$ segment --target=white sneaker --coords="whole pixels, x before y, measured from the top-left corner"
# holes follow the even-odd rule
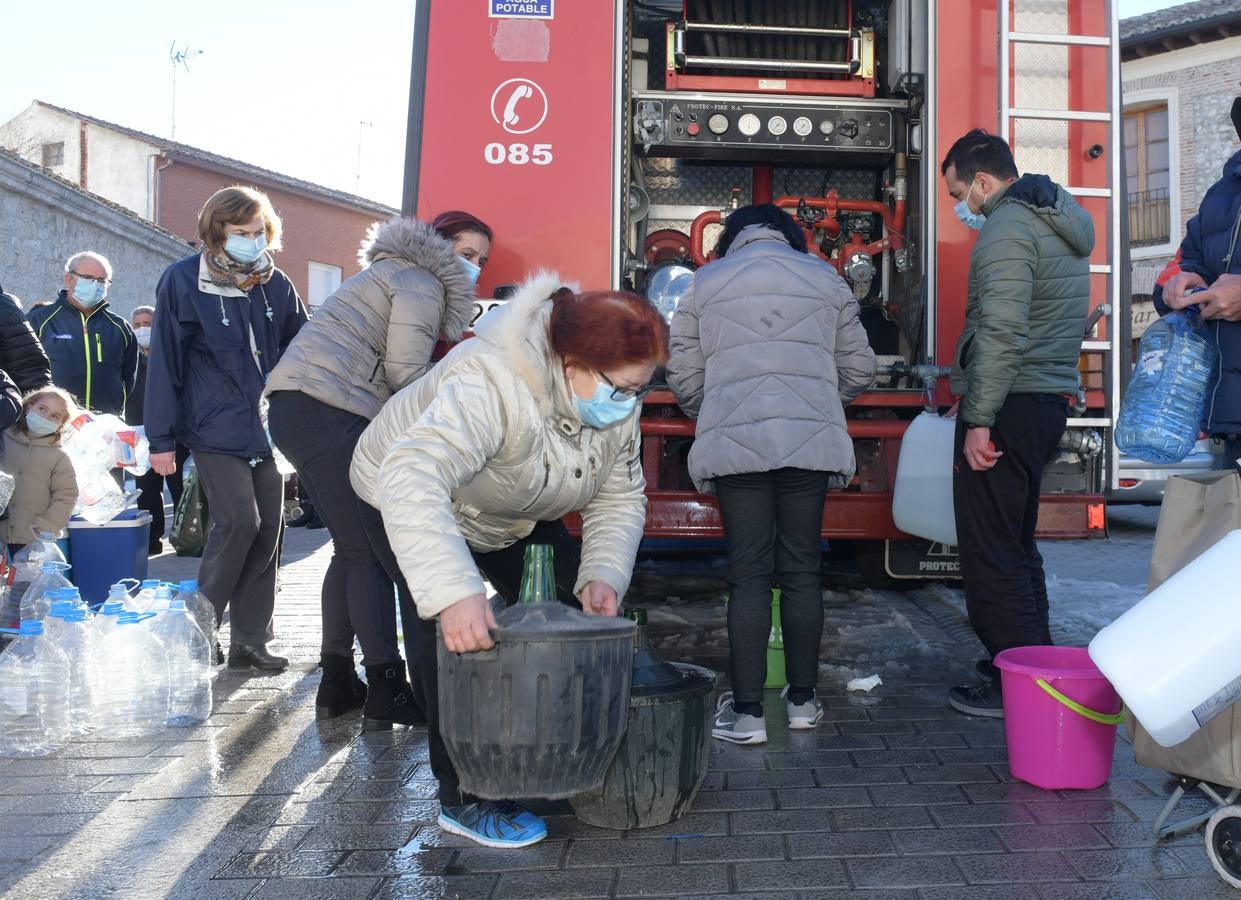
[[[724,692],[719,698],[712,730],[713,737],[736,744],[749,745],[767,743],[767,736],[764,717],[745,714],[738,714],[733,704],[733,692]]]
[[[788,716],[788,727],[792,730],[809,730],[814,729],[822,718],[824,713],[821,705],[816,696],[812,696],[810,700],[801,704],[795,704],[787,700],[789,688],[787,684],[780,694],[786,701],[786,708]]]

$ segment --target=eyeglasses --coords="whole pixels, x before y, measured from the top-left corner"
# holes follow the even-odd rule
[[[80,279],[84,279],[88,281],[104,285],[107,285],[111,283],[111,279],[105,276],[101,277],[92,276],[77,272],[69,273]]]
[[[601,371],[597,373],[607,385],[612,388],[611,399],[619,401],[634,399],[640,399],[659,386],[652,383],[636,388],[623,388],[619,387],[604,373]]]

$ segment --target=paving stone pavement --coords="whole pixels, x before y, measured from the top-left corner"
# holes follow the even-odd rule
[[[1128,743],[1118,740],[1111,781],[1096,791],[1044,791],[1016,781],[1008,771],[1002,723],[959,716],[944,705],[944,688],[967,674],[980,650],[963,626],[962,598],[949,586],[906,592],[872,590],[848,578],[828,584],[820,689],[828,714],[817,731],[788,732],[777,693],[767,696],[769,744],[759,748],[713,745],[709,773],[691,812],[668,826],[624,833],[583,825],[560,803],[541,803],[551,833],[544,843],[519,851],[489,850],[438,831],[424,730],[360,736],[357,718],[316,721],[318,587],[330,552],[324,531],[289,530],[278,605],[277,648],[293,659],[289,672],[272,677],[222,673],[216,683],[216,713],[200,728],[172,729],[140,741],[77,741],[57,759],[0,760],[0,888],[5,898],[518,898],[724,896],[759,898],[919,900],[1232,897],[1208,866],[1200,833],[1155,843],[1149,827],[1169,787],[1164,774],[1136,765]],[[1156,516],[1151,509],[1116,509],[1108,542],[1044,544],[1059,640],[1084,644],[1101,621],[1140,597]],[[719,590],[637,598],[651,610],[652,636],[667,656],[722,667],[726,656]],[[166,555],[151,562],[153,577],[191,577],[198,562]],[[873,672],[885,682],[870,695],[844,690],[846,679]]]

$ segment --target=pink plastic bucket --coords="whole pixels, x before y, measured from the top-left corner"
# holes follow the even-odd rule
[[[1121,700],[1110,683],[1090,659],[1085,647],[1029,646],[1004,650],[993,661],[1001,671],[1006,737],[1010,771],[1019,779],[1045,789],[1094,789],[1106,783],[1111,770],[1117,725],[1121,718]]]

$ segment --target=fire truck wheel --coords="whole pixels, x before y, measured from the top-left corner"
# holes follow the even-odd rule
[[[1241,806],[1231,805],[1217,810],[1208,821],[1205,837],[1206,850],[1212,865],[1221,878],[1232,887],[1241,889]]]

